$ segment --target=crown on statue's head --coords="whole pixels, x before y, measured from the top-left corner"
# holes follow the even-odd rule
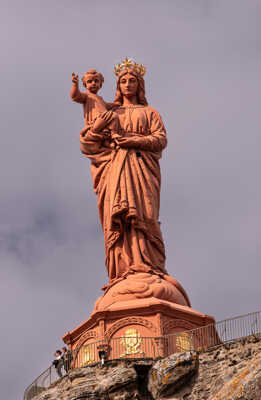
[[[128,69],[133,70],[137,72],[142,76],[144,76],[146,72],[146,68],[141,64],[139,64],[135,62],[133,62],[131,58],[127,58],[127,56],[122,62],[122,63],[117,64],[114,68],[114,72],[117,77],[120,73],[122,71],[126,69]]]

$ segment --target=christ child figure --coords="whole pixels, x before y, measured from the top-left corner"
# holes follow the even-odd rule
[[[72,87],[70,93],[72,100],[83,105],[83,109],[85,126],[79,134],[84,137],[90,129],[93,134],[97,134],[97,140],[101,140],[101,134],[108,145],[109,144],[112,148],[114,145],[114,139],[120,136],[118,133],[118,116],[111,109],[114,104],[105,103],[102,97],[97,94],[104,81],[103,75],[92,68],[91,70],[87,71],[82,78],[83,85],[87,90],[83,92],[79,90],[79,77],[72,72]]]

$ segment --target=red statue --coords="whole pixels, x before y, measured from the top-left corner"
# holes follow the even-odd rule
[[[190,305],[187,295],[179,283],[168,275],[165,266],[165,249],[159,222],[160,190],[161,179],[159,161],[163,150],[167,144],[166,131],[159,113],[148,105],[145,95],[145,85],[143,77],[146,68],[127,59],[114,69],[117,76],[117,85],[114,103],[106,103],[97,93],[103,82],[103,76],[95,70],[87,71],[82,80],[88,92],[80,92],[78,88],[78,76],[72,74],[72,82],[71,97],[75,101],[83,104],[85,125],[80,136],[81,149],[84,155],[90,159],[94,190],[98,197],[98,206],[101,223],[103,227],[107,269],[110,283],[105,287],[107,290],[116,284],[122,296],[126,291],[134,297],[148,297],[148,288],[152,296],[180,303],[186,305]],[[118,300],[114,288],[110,293]]]
[[[107,103],[97,94],[103,82],[103,76],[95,70],[88,71],[82,79],[87,92],[80,92],[78,86],[78,77],[73,74],[71,96],[74,101],[83,104],[85,125],[80,135],[80,144],[82,153],[91,160],[91,168],[94,190],[98,198],[98,208],[104,236],[106,260],[109,282],[104,288],[105,292],[96,302],[94,311],[88,319],[63,337],[70,349],[77,349],[76,365],[86,365],[94,360],[89,351],[89,345],[99,341],[99,345],[111,351],[109,357],[115,357],[113,346],[119,344],[124,347],[118,357],[135,356],[152,356],[155,348],[162,357],[177,349],[176,336],[172,336],[172,342],[166,342],[165,336],[213,323],[214,319],[191,308],[188,296],[177,280],[168,275],[165,266],[165,249],[159,222],[160,190],[161,180],[159,160],[167,143],[166,132],[161,118],[158,112],[148,105],[145,95],[145,85],[143,77],[146,71],[144,67],[126,58],[122,64],[118,64],[114,70],[117,77],[116,97],[113,103]],[[151,349],[140,349],[144,337],[153,337]],[[138,348],[126,345],[128,337],[134,335]],[[115,338],[122,341],[110,341]],[[133,338],[129,342],[133,344]]]

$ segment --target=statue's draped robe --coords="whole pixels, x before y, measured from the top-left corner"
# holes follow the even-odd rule
[[[160,188],[161,179],[160,174],[159,159],[167,142],[165,129],[159,114],[152,108],[148,106],[137,105],[135,106],[122,106],[115,110],[119,120],[119,132],[123,137],[134,136],[137,143],[134,148],[112,150],[102,139],[102,134],[95,134],[90,130],[85,137],[80,138],[82,152],[91,160],[91,168],[94,190],[98,197],[98,208],[104,234],[106,262],[110,283],[125,276],[132,271],[161,273],[166,274],[165,265],[165,249],[159,224]]]

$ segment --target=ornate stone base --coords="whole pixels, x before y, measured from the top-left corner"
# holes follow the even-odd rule
[[[191,307],[190,306],[190,302],[187,293],[177,280],[168,275],[143,272],[138,272],[134,273],[130,273],[125,277],[115,281],[106,287],[104,295],[97,300],[95,306],[95,311],[101,311],[111,309],[111,305],[121,302],[136,300],[138,303],[140,299],[153,297],[173,303]]]
[[[175,334],[214,323],[213,317],[208,316],[197,311],[186,305],[177,304],[172,302],[154,297],[140,298],[136,298],[130,299],[126,293],[126,301],[122,293],[122,301],[106,301],[114,298],[113,293],[119,292],[112,286],[110,296],[105,295],[97,301],[95,309],[88,320],[84,322],[72,331],[67,333],[63,338],[64,342],[68,345],[71,350],[79,349],[79,354],[83,354],[79,359],[77,366],[82,366],[95,361],[99,361],[98,351],[104,350],[108,359],[136,358],[155,357],[159,356],[163,357],[174,352],[192,349],[193,345],[190,338],[183,335],[175,335]],[[98,344],[93,345],[91,344],[100,341]]]

